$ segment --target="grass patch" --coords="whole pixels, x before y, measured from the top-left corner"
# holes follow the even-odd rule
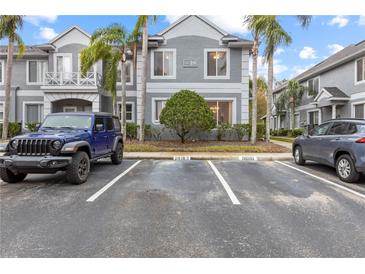
[[[285,142],[290,143],[294,143],[292,142],[296,139],[295,138],[287,137],[276,136],[272,136],[271,139],[273,140]]]

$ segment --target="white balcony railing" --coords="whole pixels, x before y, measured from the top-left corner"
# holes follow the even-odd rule
[[[83,75],[79,72],[46,72],[44,85],[47,86],[70,86],[91,87],[100,86],[101,82],[101,75],[97,73],[91,72],[89,72],[84,75]]]

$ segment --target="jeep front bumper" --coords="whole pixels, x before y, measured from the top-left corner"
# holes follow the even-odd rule
[[[14,173],[24,172],[29,173],[53,173],[57,171],[57,170],[61,170],[68,166],[72,162],[72,157],[52,156],[24,156],[13,155],[9,156],[0,156],[0,167],[8,168],[10,170]]]

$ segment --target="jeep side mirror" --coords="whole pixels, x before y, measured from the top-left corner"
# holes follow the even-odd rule
[[[102,124],[96,124],[95,127],[95,129],[97,132],[104,131],[104,125]]]

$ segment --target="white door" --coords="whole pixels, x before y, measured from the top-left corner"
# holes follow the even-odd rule
[[[71,80],[72,78],[72,63],[71,56],[65,56],[61,55],[63,56],[57,56],[56,67],[57,72],[61,73],[62,74],[62,78],[60,79],[67,80]]]

